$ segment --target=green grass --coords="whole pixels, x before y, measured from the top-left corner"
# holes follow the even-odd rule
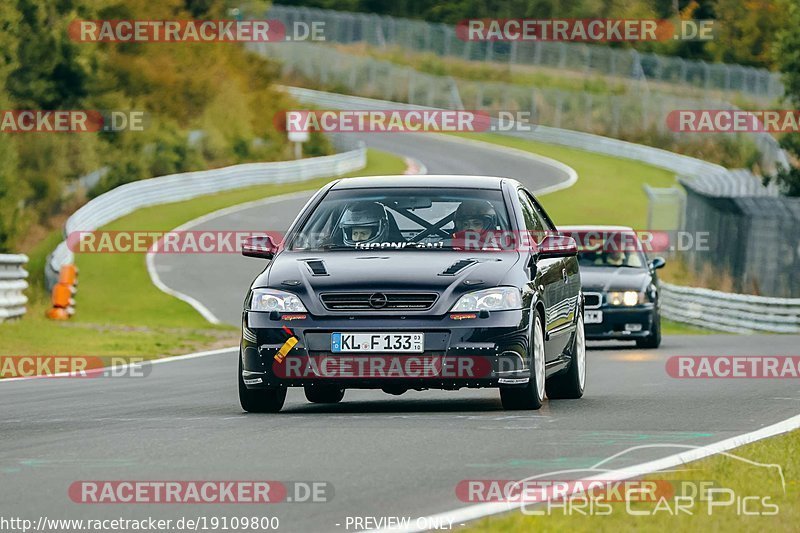
[[[687,335],[694,334],[705,335],[719,333],[712,330],[704,329],[662,318],[661,322],[662,334],[665,335]]]
[[[158,290],[152,283],[146,269],[144,254],[79,254],[76,258],[79,274],[78,292],[76,296],[76,314],[67,322],[50,321],[43,316],[49,305],[49,296],[44,293],[41,281],[35,281],[29,293],[31,301],[27,315],[21,320],[3,324],[0,340],[0,355],[123,355],[153,357],[183,353],[192,350],[234,345],[238,342],[238,329],[227,325],[213,326],[206,322],[191,306]],[[334,178],[321,178],[303,182],[250,187],[201,197],[195,199],[138,210],[102,228],[107,230],[167,231],[193,219],[218,209],[265,197],[318,188]],[[400,157],[369,149],[367,167],[353,175],[399,174],[405,170],[405,163]],[[60,232],[53,232],[33,250],[29,267],[32,276],[40,280],[45,257],[60,240]]]
[[[675,184],[674,173],[665,169],[631,160],[618,158],[572,148],[553,145],[496,134],[472,134],[464,133],[459,136],[517,149],[551,158],[564,163],[575,169],[578,175],[578,182],[570,188],[539,197],[540,201],[557,225],[584,224],[614,224],[630,226],[639,229],[645,228],[647,223],[647,198],[642,187],[645,183],[655,187],[668,187]]]
[[[734,505],[712,507],[710,515],[708,500],[697,497],[686,501],[688,514],[670,515],[662,505],[656,513],[656,502],[630,502],[631,510],[645,512],[648,516],[635,516],[628,513],[624,502],[611,504],[611,512],[605,516],[583,516],[552,507],[549,512],[542,506],[543,516],[529,516],[516,512],[482,520],[464,530],[470,532],[494,533],[524,531],[558,532],[563,531],[611,532],[630,531],[651,532],[674,531],[759,531],[782,532],[797,531],[800,518],[800,429],[790,433],[764,440],[733,450],[729,453],[754,462],[781,466],[786,482],[785,495],[777,469],[752,465],[731,457],[719,455],[685,465],[682,471],[649,475],[644,479],[692,482],[711,481],[715,488],[732,489]],[[748,510],[772,511],[767,505],[777,505],[778,513],[772,516],[747,516],[738,514],[735,499],[756,496],[756,500],[748,500]],[[672,495],[665,500],[672,510],[676,508]],[[720,493],[715,501],[719,502],[729,497]]]

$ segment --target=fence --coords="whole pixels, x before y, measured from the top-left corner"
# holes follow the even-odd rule
[[[684,229],[689,232],[708,231],[709,240],[707,249],[692,249],[684,254],[691,269],[700,273],[708,269],[717,277],[730,277],[734,291],[785,297],[800,297],[800,198],[789,198],[770,194],[766,187],[759,196],[750,190],[752,180],[743,188],[733,179],[718,188],[710,187],[708,181],[681,179],[687,191],[686,220]]]
[[[644,184],[643,188],[648,198],[648,203],[647,228],[653,230],[663,230],[670,231],[681,230],[684,226],[684,219],[686,199],[685,193],[680,187],[656,188]]]
[[[740,92],[760,99],[774,100],[784,94],[780,75],[767,70],[730,64],[709,63],[647,53],[641,54],[631,49],[616,49],[605,46],[563,42],[471,42],[458,39],[454,26],[377,15],[275,5],[268,12],[268,17],[280,20],[288,25],[298,21],[309,23],[313,21],[324,21],[324,34],[327,41],[345,44],[364,42],[377,47],[396,46],[404,49],[473,61],[482,61],[533,66],[640,81],[668,84],[681,88],[692,87],[705,91]]]
[[[638,138],[643,135],[652,137],[653,132],[665,138],[678,138],[693,142],[707,141],[710,136],[716,140],[733,139],[741,146],[753,144],[760,154],[762,168],[771,173],[778,165],[787,165],[787,158],[774,138],[765,133],[749,134],[676,133],[667,128],[666,117],[670,111],[682,109],[737,109],[729,103],[712,100],[696,100],[661,94],[644,92],[624,95],[600,94],[541,88],[507,83],[464,80],[426,74],[386,61],[343,53],[324,45],[293,42],[289,43],[254,43],[249,46],[260,54],[279,59],[283,64],[284,74],[290,78],[296,74],[329,90],[383,100],[446,109],[476,109],[492,111],[526,111],[531,113],[531,120],[539,128],[546,126],[614,137]]]
[[[328,176],[339,176],[366,167],[366,148],[362,143],[355,148],[339,154],[294,161],[244,164],[218,169],[177,174],[139,181],[122,185],[93,199],[70,216],[65,225],[65,236],[76,231],[91,231],[140,208],[191,199],[203,195],[243,187],[264,184],[293,182]],[[49,256],[45,268],[45,277],[49,290],[56,282],[61,266],[74,262],[73,255],[64,240]]]
[[[0,254],[0,322],[13,318],[21,317],[25,314],[27,299],[23,292],[28,286],[27,280],[28,273],[23,267],[28,261],[28,257],[20,254]]]
[[[665,318],[706,328],[737,333],[771,332],[782,333],[800,333],[800,298],[772,298],[728,293],[699,288],[682,287],[661,282],[661,313]]]

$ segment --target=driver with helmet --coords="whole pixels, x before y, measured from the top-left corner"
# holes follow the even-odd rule
[[[351,246],[363,243],[384,242],[389,232],[389,226],[388,217],[385,209],[381,204],[374,202],[360,202],[348,206],[341,218],[339,223],[344,245]]]
[[[489,233],[495,231],[498,223],[496,211],[491,202],[484,200],[464,200],[456,210],[453,217],[454,229],[452,236],[454,248],[463,249],[477,247],[482,250],[489,239]]]
[[[483,233],[483,232],[495,230],[497,226],[497,217],[495,209],[491,202],[484,200],[465,200],[459,205],[454,214],[454,219],[455,233],[471,231]]]

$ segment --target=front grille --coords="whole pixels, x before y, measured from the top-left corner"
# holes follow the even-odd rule
[[[589,309],[598,308],[601,306],[601,301],[602,295],[599,293],[595,293],[589,292],[591,293],[584,293],[584,304],[585,308]]]
[[[328,293],[320,295],[322,302],[326,309],[336,311],[366,310],[371,311],[399,311],[406,310],[421,311],[430,309],[437,298],[437,294],[433,293]],[[385,305],[379,305],[385,301]]]

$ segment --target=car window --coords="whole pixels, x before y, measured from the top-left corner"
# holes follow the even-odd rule
[[[535,212],[545,230],[555,231],[555,226],[550,223],[549,218],[546,214],[541,206],[527,191],[523,191],[524,193],[529,199],[535,210]]]
[[[536,242],[541,242],[544,235],[545,227],[540,218],[537,216],[535,208],[531,200],[525,192],[521,189],[517,191],[522,210],[526,229],[530,232]]]
[[[646,263],[641,252],[629,251],[605,251],[599,250],[597,251],[583,251],[579,252],[579,264],[583,266],[598,266],[644,268]]]
[[[436,188],[424,189],[388,188],[384,189],[342,189],[329,191],[304,224],[290,239],[287,250],[326,250],[375,248],[386,249],[464,249],[456,243],[465,241],[465,234],[479,235],[510,230],[508,212],[500,190],[482,189]]]
[[[641,247],[641,243],[635,233],[606,230],[599,228],[595,230],[563,230],[563,234],[573,237],[578,245],[579,253],[579,263],[583,266],[596,266],[646,268],[647,261]]]

